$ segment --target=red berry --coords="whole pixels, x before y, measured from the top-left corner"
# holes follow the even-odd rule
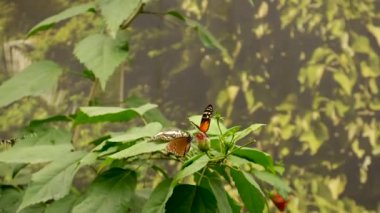
[[[284,199],[279,193],[275,192],[271,194],[270,198],[277,208],[282,212],[284,211],[287,205],[288,201],[289,200]]]

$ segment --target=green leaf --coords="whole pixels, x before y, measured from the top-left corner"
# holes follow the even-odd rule
[[[128,121],[134,118],[144,115],[148,111],[152,109],[157,107],[157,105],[151,104],[145,104],[145,105],[135,108],[108,107],[80,107],[80,111],[75,119],[76,124],[90,123],[103,122],[113,122]]]
[[[266,169],[270,171],[274,171],[274,166],[272,157],[268,154],[259,150],[251,148],[249,148],[237,147],[239,148],[233,151],[233,155],[243,158],[249,161],[262,166]]]
[[[23,193],[23,191],[10,187],[0,187],[0,212],[5,212],[3,213],[12,212],[16,212],[18,206],[21,201]]]
[[[132,128],[129,130],[124,134],[113,137],[109,139],[108,140],[108,141],[117,142],[124,142],[124,143],[137,140],[145,137],[149,137],[153,136],[159,132],[162,128],[162,126],[160,123],[156,122],[152,123],[150,123],[143,127],[136,127]]]
[[[61,21],[78,15],[94,9],[94,4],[92,3],[88,3],[90,4],[84,4],[72,7],[65,10],[57,14],[46,19],[39,23],[31,29],[28,33],[28,37],[33,35],[40,31],[43,31],[48,29],[55,25],[56,23]]]
[[[235,126],[230,128],[225,132],[223,133],[223,137],[227,137],[235,134],[242,128],[239,126]]]
[[[237,189],[241,198],[249,212],[254,213],[262,213],[264,209],[265,205],[265,198],[263,193],[260,188],[260,187],[252,177],[247,174],[240,171],[234,170],[236,169],[231,169],[231,175],[235,183]]]
[[[147,201],[149,194],[151,191],[151,189],[143,189],[141,190],[137,190],[133,197],[132,198],[130,202],[129,211],[127,212],[134,213],[141,213],[144,205]]]
[[[160,151],[165,149],[167,144],[166,143],[162,143],[152,142],[145,140],[146,141],[138,142],[138,143],[123,150],[109,156],[110,158],[119,159],[126,158],[142,154]]]
[[[107,24],[108,28],[111,32],[111,35],[115,36],[119,28],[122,24],[123,22],[123,25],[129,23],[137,14],[140,10],[142,6],[142,1],[140,0],[104,0],[100,1],[100,6],[101,12],[104,17]]]
[[[251,125],[245,129],[237,132],[235,135],[234,141],[238,141],[245,137],[251,133],[256,131],[262,127],[266,125],[264,124],[253,124]]]
[[[136,186],[137,180],[137,175],[134,171],[120,168],[112,168],[99,176],[94,180],[85,196],[84,200],[73,208],[73,213],[78,213],[111,212],[115,213],[119,212],[122,213],[128,211],[132,197],[133,197]]]
[[[333,76],[334,80],[341,86],[343,90],[347,95],[351,95],[352,90],[355,82],[344,73],[341,71],[336,71]]]
[[[124,50],[122,44],[120,44],[115,40],[105,35],[99,34],[95,34],[87,37],[81,41],[75,46],[74,53],[81,63],[83,63],[88,69],[92,70],[95,75],[99,80],[102,88],[104,89],[107,81],[112,74],[115,70],[123,61],[127,59],[128,55],[128,51]]]
[[[197,172],[203,168],[207,165],[210,159],[205,155],[201,156],[203,157],[198,158],[195,160],[191,160],[192,162],[189,166],[185,167],[182,168],[176,175],[173,179],[167,193],[165,198],[163,202],[163,204],[165,204],[171,196],[174,188],[178,182],[179,181],[184,178]],[[160,206],[160,211],[157,212],[161,212],[165,211],[161,208],[164,206]]]
[[[73,147],[72,146],[70,142],[71,140],[71,133],[66,130],[62,129],[48,128],[36,128],[38,129],[34,129],[32,133],[23,136],[23,138],[16,141],[16,143],[13,148],[30,147],[38,145],[70,145],[71,149]]]
[[[199,186],[189,185],[182,184],[175,187],[172,195],[168,201],[166,205],[166,212],[170,213],[171,212],[193,213],[204,212],[208,212],[212,213],[217,212],[217,207],[215,198],[211,192],[204,188]]]
[[[193,163],[188,166],[181,169],[176,175],[173,179],[174,179],[173,182],[177,182],[182,179],[200,170],[206,166],[210,159],[209,159],[207,155],[203,155],[203,156],[194,161]]]
[[[168,127],[172,126],[171,122],[164,116],[158,108],[154,108],[146,112],[143,116],[144,120],[148,123],[154,122],[158,122],[162,124],[164,127]],[[133,97],[130,97],[125,101],[129,107],[139,107],[148,103],[147,101],[141,98],[135,96],[131,96]]]
[[[6,151],[0,153],[0,162],[15,163],[40,163],[52,161],[56,159],[61,158],[71,151],[72,147],[69,143],[66,145],[38,145],[30,147],[13,148]]]
[[[26,190],[26,191],[21,204],[19,210],[31,205],[47,201],[52,199],[57,200],[62,198],[69,193],[74,176],[79,168],[78,164],[79,160],[86,154],[83,152],[73,152],[69,153],[65,153],[65,157],[62,157],[58,160],[51,163],[41,170],[36,173],[32,175],[32,182]]]
[[[143,207],[142,213],[156,213],[163,212],[165,208],[166,201],[166,197],[170,190],[172,181],[171,179],[166,179],[164,180],[158,184],[150,196],[150,197]]]
[[[242,212],[241,210],[242,208],[239,203],[235,200],[228,194],[227,194],[228,196],[228,200],[233,212],[234,213],[238,213]]]
[[[325,72],[325,65],[323,64],[313,64],[301,69],[298,77],[298,81],[303,85],[309,88],[313,89],[320,85],[321,80]]]
[[[168,15],[169,15],[174,17],[180,20],[185,22],[186,20],[186,18],[181,14],[177,11],[170,11],[165,14]]]
[[[283,197],[287,197],[287,195],[291,190],[291,189],[286,182],[279,177],[274,174],[263,171],[254,171],[254,175],[259,179],[263,181],[268,183],[276,188],[276,189]]]
[[[319,122],[312,122],[308,131],[304,131],[299,137],[299,140],[307,143],[307,148],[309,148],[312,155],[316,154],[323,143],[329,139],[329,131],[326,125],[322,122],[318,121]]]
[[[198,22],[196,21],[183,16],[179,12],[175,11],[170,11],[166,13],[166,14],[185,22],[188,26],[193,28],[198,34],[198,36],[204,46],[208,48],[216,48],[221,51],[223,58],[224,62],[229,65],[232,66],[233,60],[231,56],[225,47],[221,45],[221,43],[216,39],[214,35],[210,32],[202,25]]]
[[[51,91],[58,81],[58,79],[62,72],[62,70],[55,62],[45,60],[45,61],[36,62],[32,64],[19,73],[14,76],[0,85],[0,107],[5,106],[23,97],[28,96],[37,96],[42,94],[45,92]]]
[[[71,213],[73,207],[78,198],[79,197],[73,194],[70,194],[58,200],[53,202],[53,203],[48,204],[44,212],[45,213]]]
[[[54,115],[56,116],[49,117],[44,119],[32,120],[29,125],[31,127],[35,127],[46,123],[53,122],[68,122],[72,120],[72,118],[68,116],[64,115]]]
[[[21,210],[19,213],[44,213],[45,211],[45,204],[41,203],[39,204],[35,204],[37,205],[30,206]]]
[[[231,205],[230,205],[228,200],[227,193],[221,180],[219,176],[214,173],[209,172],[205,175],[207,175],[207,177],[203,177],[207,180],[208,186],[207,188],[210,188],[213,193],[214,197],[215,196],[217,203],[218,212],[223,213],[230,213],[232,212]]]
[[[52,161],[65,155],[70,152],[73,148],[70,142],[71,138],[71,134],[66,131],[58,129],[39,129],[38,131],[30,135],[25,135],[23,139],[18,139],[13,147],[5,151],[0,153],[0,162],[15,163],[39,163]]]

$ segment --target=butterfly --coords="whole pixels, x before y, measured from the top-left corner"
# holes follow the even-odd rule
[[[156,141],[169,141],[169,142],[166,147],[166,149],[169,153],[173,153],[177,156],[182,157],[186,155],[190,149],[191,145],[192,137],[189,133],[178,129],[173,129],[175,130],[169,130],[161,132],[160,131],[157,135],[153,136],[151,140]],[[212,114],[213,110],[213,108],[211,104],[205,108],[201,121],[200,126],[198,126],[194,124],[201,132],[206,133],[209,128],[210,124],[210,118]]]
[[[169,130],[161,132],[152,137],[151,141],[162,141],[164,142],[169,141],[169,142],[166,147],[166,149],[169,153],[173,153],[177,156],[181,157],[185,156],[190,149],[191,145],[192,136],[187,132],[177,129],[173,129],[175,130]]]
[[[210,126],[211,120],[211,116],[213,112],[213,107],[210,103],[205,109],[202,116],[201,122],[199,126],[192,122],[191,123],[201,132],[206,134]]]

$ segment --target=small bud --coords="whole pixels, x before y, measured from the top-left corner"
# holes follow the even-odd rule
[[[207,152],[210,148],[210,141],[208,137],[205,133],[201,132],[194,134],[196,141],[197,141],[199,150],[201,150],[203,152]]]

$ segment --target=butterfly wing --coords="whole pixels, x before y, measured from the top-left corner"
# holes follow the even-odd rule
[[[190,134],[184,131],[177,129],[171,129],[173,130],[168,130],[157,133],[156,135],[151,138],[151,141],[165,142],[172,141],[173,139],[185,137],[190,137]]]
[[[182,157],[185,155],[186,155],[190,148],[191,144],[191,137],[180,137],[172,140],[167,144],[166,149],[167,151],[176,155],[177,156]]]
[[[211,118],[211,116],[213,112],[213,106],[211,104],[206,107],[202,116],[201,122],[199,128],[200,131],[204,133],[206,133],[208,130],[210,126]]]

